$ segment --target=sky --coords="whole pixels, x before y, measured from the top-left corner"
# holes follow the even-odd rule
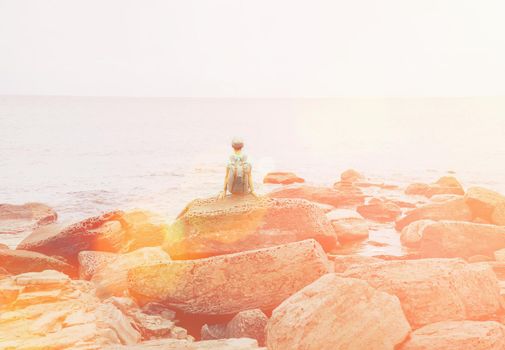
[[[158,96],[185,97],[309,97],[388,96],[411,97],[442,96],[505,96],[505,2],[501,0],[327,0],[298,1],[294,0],[163,0],[0,0],[0,95]]]

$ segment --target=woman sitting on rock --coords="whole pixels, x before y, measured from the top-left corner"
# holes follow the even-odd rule
[[[219,200],[225,197],[228,191],[233,195],[245,195],[250,194],[257,198],[257,196],[254,190],[251,173],[252,168],[251,164],[247,162],[247,156],[241,152],[244,145],[242,140],[238,138],[234,138],[232,141],[232,145],[234,152],[230,157],[226,172],[223,191],[219,194]]]

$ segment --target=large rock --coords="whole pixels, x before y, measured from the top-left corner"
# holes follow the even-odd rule
[[[239,312],[226,326],[226,338],[249,338],[256,339],[261,347],[265,344],[266,333],[266,329],[268,318],[262,311],[258,309],[248,310]]]
[[[333,255],[329,257],[334,261],[334,266],[335,272],[343,272],[351,266],[358,265],[366,265],[374,263],[384,261],[380,259],[373,257],[357,255]]]
[[[496,207],[501,204],[505,202],[505,197],[499,193],[482,187],[470,187],[465,196],[466,201],[473,213],[474,217],[479,217],[489,222],[493,221],[492,220],[493,212]]]
[[[101,298],[112,296],[123,296],[128,290],[127,278],[128,270],[136,267],[155,264],[162,264],[170,261],[170,256],[159,247],[146,247],[126,254],[120,255],[110,262],[106,262],[96,270],[91,279],[97,289],[97,293]]]
[[[332,269],[320,245],[315,240],[306,240],[274,247],[196,260],[171,261],[166,263],[134,268],[130,270],[128,276],[130,293],[142,302],[151,301],[159,301],[169,306],[191,314],[223,315],[232,314],[245,310],[258,308],[264,310],[272,309],[295,292]]]
[[[420,252],[423,257],[462,257],[467,258],[476,255],[484,255],[493,256],[494,251],[505,248],[505,227],[493,225],[454,221],[440,221],[428,225],[424,227],[420,244]]]
[[[99,251],[82,251],[78,253],[79,273],[79,279],[90,280],[94,274],[107,264],[115,260],[120,255],[116,253],[105,252]]]
[[[308,350],[360,349],[374,350],[385,349],[391,350],[405,339],[410,331],[410,327],[402,311],[398,298],[394,296],[373,288],[365,282],[355,279],[337,277],[335,274],[327,274],[290,297],[274,310],[267,326],[267,344],[269,350],[303,349]]]
[[[36,230],[19,244],[17,249],[21,249],[35,251],[49,255],[57,255],[65,258],[74,266],[78,265],[77,257],[79,252],[85,250],[90,250],[114,252],[128,252],[146,246],[160,246],[168,229],[161,219],[145,212],[132,212],[126,213],[119,211],[107,213],[96,217],[89,218],[64,228],[57,227],[53,230],[48,227]]]
[[[339,242],[344,243],[365,239],[369,237],[369,226],[366,220],[357,218],[347,218],[343,219],[335,220],[331,222],[338,238]]]
[[[410,247],[419,247],[420,243],[423,236],[423,232],[424,228],[430,224],[435,223],[435,221],[426,219],[427,220],[421,220],[415,221],[411,223],[402,229],[400,239],[401,243],[405,246]]]
[[[168,252],[172,259],[190,259],[214,256],[273,246],[311,238],[315,239],[328,251],[338,246],[338,239],[330,223],[320,208],[313,204],[301,199],[277,199],[246,197],[229,197],[221,200],[211,199],[196,200],[190,203],[171,227],[164,243],[164,249]]]
[[[10,273],[13,274],[18,274],[28,272],[38,272],[46,270],[57,270],[72,276],[76,276],[76,269],[72,266],[60,260],[40,253],[23,250],[0,249],[0,266]]]
[[[57,213],[50,207],[41,203],[27,203],[22,205],[0,204],[0,234],[18,233],[38,226],[52,223],[57,220]]]
[[[366,204],[357,207],[357,212],[365,218],[378,222],[390,222],[395,221],[397,217],[401,214],[401,208],[394,203],[389,201],[385,201],[375,198],[374,198]]]
[[[364,180],[365,178],[362,174],[357,171],[353,169],[349,169],[343,172],[342,172],[340,177],[342,182],[355,182],[360,180]]]
[[[491,222],[496,225],[498,225],[505,226],[505,203],[498,203],[493,210],[491,218]]]
[[[313,202],[317,202],[331,205],[335,207],[342,207],[357,204],[362,204],[364,201],[364,195],[361,190],[350,183],[346,183],[343,185],[339,185],[335,188],[320,187],[304,185],[300,186],[296,185],[287,186],[273,191],[268,194],[269,197],[274,198],[299,198],[308,200]]]
[[[448,194],[457,195],[463,195],[465,191],[457,179],[451,176],[445,176],[440,178],[437,182],[430,184],[418,183],[414,183],[410,185],[406,188],[405,193],[409,195],[421,195],[425,196],[429,198],[436,195],[444,195]]]
[[[473,320],[484,319],[502,311],[502,302],[496,277],[489,265],[479,264],[469,264],[460,259],[422,259],[418,260],[407,260],[387,261],[371,264],[350,266],[341,276],[359,278],[366,281],[373,287],[385,292],[398,296],[406,316],[413,328],[417,328],[427,324],[441,321],[473,319]]]
[[[289,172],[271,172],[266,175],[263,180],[263,183],[277,184],[281,184],[286,185],[296,183],[302,183],[306,181],[304,179],[297,176],[293,173]]]
[[[445,220],[470,221],[474,218],[472,212],[464,199],[455,199],[442,202],[431,203],[414,209],[408,212],[396,222],[396,228],[399,232],[406,226],[415,221],[424,219],[428,219],[436,221]]]
[[[495,321],[450,321],[448,322],[440,322],[427,325],[412,332],[410,337],[406,343],[399,349],[403,350],[453,350],[457,349],[466,350],[500,350],[505,349],[505,326]]]

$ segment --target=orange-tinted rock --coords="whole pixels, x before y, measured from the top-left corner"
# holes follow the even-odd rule
[[[425,195],[429,189],[429,185],[424,183],[413,183],[408,186],[405,191],[405,194],[410,195]]]
[[[115,260],[120,254],[98,251],[82,251],[78,253],[79,271],[79,279],[90,280],[92,276],[104,266],[109,263]]]
[[[397,297],[373,288],[365,282],[357,279],[349,278],[341,278],[334,274],[327,274],[290,297],[274,310],[267,326],[267,346],[269,350],[303,349],[308,350],[358,349],[377,350],[392,350],[408,336],[410,327],[404,315]]]
[[[273,247],[195,260],[175,260],[162,264],[138,267],[129,270],[128,277],[129,292],[141,302],[154,301],[163,303],[170,307],[183,311],[189,314],[228,315],[245,310],[257,308],[267,310],[275,307],[288,297],[324,274],[328,273],[332,268],[321,246],[315,240],[306,240]]]
[[[299,177],[295,174],[291,172],[272,172],[267,174],[263,180],[263,183],[278,184],[282,184],[286,185],[296,183],[302,183],[306,181],[304,179]]]
[[[344,243],[359,240],[365,239],[369,237],[369,228],[368,224],[365,219],[355,218],[345,218],[332,221],[331,224],[332,224],[339,241],[339,242]]]
[[[413,328],[420,327],[430,323],[451,320],[480,319],[491,317],[502,310],[502,303],[497,280],[493,270],[486,263],[470,264],[461,259],[419,259],[415,260],[408,260],[386,261],[372,264],[351,266],[341,276],[350,277],[364,279],[373,287],[385,292],[398,296],[406,316]]]
[[[248,310],[239,312],[226,326],[226,338],[249,338],[256,339],[261,347],[265,345],[266,329],[268,318],[262,311],[258,309]]]
[[[419,220],[411,223],[402,229],[400,239],[401,243],[406,246],[411,247],[418,247],[420,244],[423,235],[423,231],[426,226],[430,224],[436,222],[432,220]]]
[[[28,272],[38,272],[46,270],[55,270],[63,272],[69,275],[75,276],[76,272],[75,268],[60,260],[40,253],[23,250],[0,249],[0,266],[12,274],[18,274]]]
[[[491,222],[493,213],[496,207],[500,204],[505,203],[505,197],[499,193],[482,187],[470,187],[465,196],[467,203],[471,209],[475,217],[479,217]]]
[[[164,249],[168,252],[172,259],[192,259],[232,253],[261,248],[312,238],[317,240],[325,250],[331,250],[338,246],[338,239],[332,226],[322,210],[312,203],[301,199],[278,199],[246,197],[228,197],[222,200],[210,199],[196,200],[189,204],[174,224],[170,228],[164,244]]]
[[[425,257],[462,257],[467,258],[476,255],[484,255],[493,256],[494,252],[505,247],[505,227],[493,225],[454,221],[440,221],[426,226],[423,231],[423,235],[420,244],[420,253]]]
[[[498,225],[505,226],[505,203],[500,203],[495,206],[495,207],[492,213],[491,220],[492,224]]]
[[[355,170],[353,169],[348,169],[341,174],[341,181],[346,182],[353,182],[364,179],[364,176]]]
[[[305,185],[299,186],[287,186],[273,191],[268,194],[269,197],[274,198],[297,198],[306,199],[313,202],[317,202],[331,205],[335,207],[339,207],[356,204],[360,204],[364,202],[364,195],[360,189],[349,183],[341,184],[339,182],[337,188],[318,187]]]
[[[162,244],[168,226],[156,218],[151,219],[151,215],[141,212],[134,212],[126,213],[117,211],[90,218],[61,229],[61,226],[47,226],[36,230],[19,244],[17,249],[21,249],[35,251],[49,255],[61,256],[74,266],[78,265],[77,256],[80,251],[87,250],[92,250],[114,252],[127,252],[143,246],[154,246]]]
[[[442,202],[431,203],[414,209],[408,212],[396,222],[396,229],[400,231],[406,226],[412,222],[424,219],[428,219],[436,221],[443,220],[472,221],[473,217],[472,212],[464,199],[457,199],[455,200],[450,200]]]
[[[409,185],[405,191],[406,194],[411,195],[422,195],[430,198],[435,195],[451,194],[458,195],[464,195],[464,192],[463,188],[457,179],[451,176],[444,176],[436,182],[432,184],[416,183]]]
[[[489,256],[485,255],[474,255],[470,257],[466,260],[470,263],[480,262],[493,261],[493,258]]]
[[[362,205],[357,207],[357,212],[363,216],[364,218],[379,222],[388,222],[395,221],[397,217],[402,213],[400,207],[393,203],[388,201],[383,201],[374,197],[368,204]]]
[[[334,261],[335,272],[343,272],[351,266],[358,265],[366,265],[383,261],[375,257],[371,257],[358,255],[334,255],[329,257]]]
[[[41,203],[27,203],[22,205],[0,204],[0,234],[14,234],[31,230],[39,226],[49,224],[57,220],[57,213],[50,207]]]
[[[7,245],[0,243],[0,250],[5,249],[10,249]]]
[[[498,350],[505,349],[505,326],[495,321],[449,321],[447,322],[439,322],[427,325],[412,332],[408,340],[402,345],[401,350]]]

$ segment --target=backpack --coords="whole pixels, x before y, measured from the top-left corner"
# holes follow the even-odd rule
[[[240,155],[234,154],[230,156],[230,161],[228,165],[229,170],[228,185],[228,190],[233,194],[246,194],[250,192],[249,183],[249,173],[251,168],[249,163],[247,161],[247,155]]]

